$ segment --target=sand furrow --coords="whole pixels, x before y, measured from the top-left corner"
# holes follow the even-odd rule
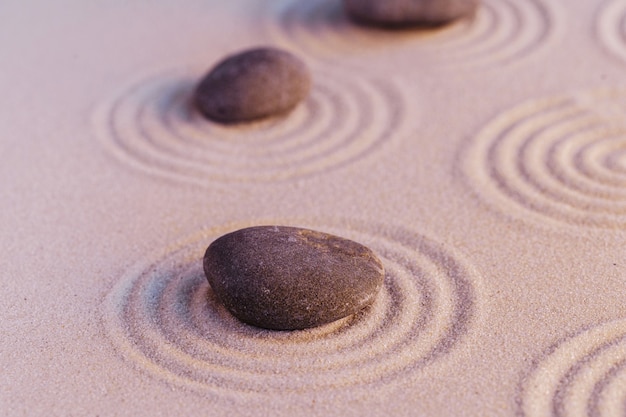
[[[286,392],[298,394],[329,390],[357,390],[410,377],[418,377],[429,364],[448,354],[471,328],[477,309],[477,274],[453,251],[419,234],[406,230],[353,222],[312,222],[301,225],[348,237],[367,244],[379,254],[387,270],[384,289],[373,306],[354,316],[315,329],[291,332],[274,332],[245,325],[234,318],[217,302],[202,272],[201,261],[204,250],[211,241],[233,227],[209,229],[156,253],[130,270],[122,277],[104,301],[104,322],[114,346],[123,358],[160,379],[221,396]]]
[[[562,340],[550,349],[544,356],[537,359],[533,368],[523,381],[520,396],[520,414],[528,417],[541,416],[560,416],[564,417],[587,416],[620,417],[624,415],[626,408],[626,320],[620,319],[586,329],[577,334]]]
[[[442,28],[430,28],[388,31],[356,25],[346,17],[339,0],[326,0],[305,2],[290,0],[273,1],[268,19],[267,30],[275,41],[295,51],[306,51],[308,56],[329,64],[353,67],[368,71],[378,71],[392,63],[394,71],[414,71],[415,67],[457,70],[465,68],[481,68],[518,60],[547,43],[555,31],[560,14],[550,2],[535,0],[512,1],[508,0],[485,0],[477,14]]]
[[[205,120],[193,108],[190,102],[194,85],[190,78],[176,73],[154,77],[126,89],[98,108],[95,119],[95,127],[106,148],[125,163],[153,175],[200,185],[214,185],[218,183],[249,183],[286,180],[297,177],[326,173],[337,167],[363,159],[380,147],[403,136],[418,119],[418,114],[410,110],[407,89],[401,90],[396,82],[348,77],[326,72],[314,72],[314,87],[309,98],[288,116],[234,126],[227,126]]]
[[[535,217],[580,226],[619,228],[626,226],[626,124],[622,121],[626,110],[626,92],[618,88],[593,92],[567,95],[528,102],[498,116],[483,129],[465,152],[464,160],[465,175],[470,178],[478,193],[504,211],[517,213],[524,218]]]

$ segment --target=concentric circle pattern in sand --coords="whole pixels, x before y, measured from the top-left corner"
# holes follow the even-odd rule
[[[392,64],[394,71],[411,71],[431,67],[458,70],[464,68],[495,66],[520,59],[546,42],[552,33],[555,20],[551,9],[542,0],[485,0],[476,15],[441,28],[432,28],[397,30],[387,30],[367,28],[353,23],[345,14],[341,7],[341,1],[335,0],[302,1],[296,0],[279,0],[272,3],[272,10],[267,29],[277,42],[295,51],[304,51],[307,55],[335,65],[347,65],[366,70]]]
[[[202,272],[202,256],[209,243],[234,227],[208,230],[162,251],[128,271],[113,288],[104,303],[105,324],[115,346],[122,356],[158,378],[204,392],[227,396],[232,393],[255,395],[270,393],[301,394],[332,389],[348,389],[386,383],[415,374],[451,351],[469,330],[476,313],[476,273],[448,248],[410,231],[353,223],[338,225],[297,223],[301,226],[310,227],[354,239],[371,247],[382,259],[387,272],[385,284],[374,305],[357,315],[318,328],[301,331],[285,332],[263,330],[239,322],[218,304]]]
[[[149,174],[199,185],[240,182],[248,183],[285,180],[324,172],[365,157],[376,149],[401,136],[407,127],[417,118],[415,113],[408,114],[407,102],[394,81],[380,81],[340,76],[328,73],[315,73],[313,89],[307,99],[288,115],[257,122],[235,125],[224,125],[206,120],[192,107],[191,100],[194,84],[186,77],[176,74],[154,77],[123,91],[99,109],[96,116],[97,128],[106,147],[122,161]]]
[[[550,219],[561,224],[608,228],[624,228],[626,224],[626,90],[611,89],[596,92],[531,101],[501,115],[486,126],[467,150],[464,159],[465,174],[470,177],[478,193],[505,212],[518,214],[525,218],[537,217],[544,221]]]
[[[551,416],[574,417],[584,416],[619,417],[626,415],[626,320],[620,319],[584,331],[559,343],[549,354],[539,360],[529,376],[523,381],[521,401],[521,414],[527,417]]]
[[[621,0],[611,0],[604,3],[598,15],[597,22],[596,32],[600,40],[610,53],[623,60],[626,61],[626,3]]]

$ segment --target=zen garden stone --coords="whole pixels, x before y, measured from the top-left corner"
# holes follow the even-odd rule
[[[223,236],[212,242],[206,251],[203,263],[205,274],[216,296],[232,314],[244,322],[259,327],[277,330],[297,330],[323,325],[356,313],[373,303],[384,282],[384,269],[381,261],[369,248],[350,240],[329,234],[302,228],[279,226],[257,226],[238,230]]]
[[[256,48],[228,57],[216,65],[201,81],[195,91],[195,105],[206,118],[226,123],[243,122],[286,113],[294,109],[308,94],[311,87],[311,78],[307,65],[289,52],[273,48]]]
[[[445,24],[460,18],[473,15],[479,6],[480,0],[359,0],[344,0],[344,6],[347,14],[357,21],[372,25],[394,27],[400,27],[417,25],[436,26]]]

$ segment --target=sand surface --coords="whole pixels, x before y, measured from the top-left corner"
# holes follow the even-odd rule
[[[389,32],[352,25],[335,0],[139,1],[92,2],[67,0],[55,2],[5,1],[0,7],[0,156],[0,245],[2,252],[0,311],[0,414],[8,416],[154,416],[165,415],[248,416],[625,416],[626,408],[626,3],[622,0],[486,0],[475,17],[438,30]],[[201,256],[212,239],[237,228],[270,223],[308,227],[352,238],[373,248],[387,267],[386,285],[373,307],[359,315],[307,332],[270,332],[246,326],[231,317],[216,301],[202,273]],[[259,44],[289,49],[308,62],[315,82],[309,98],[287,117],[234,127],[206,122],[188,105],[195,82],[223,56]]]

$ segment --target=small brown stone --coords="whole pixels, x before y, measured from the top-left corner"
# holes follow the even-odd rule
[[[217,121],[229,123],[247,121],[285,113],[290,111],[307,96],[311,86],[311,79],[307,66],[299,59],[288,52],[273,48],[256,48],[228,57],[219,63],[204,77],[196,88],[194,100],[199,111],[208,118]]]
[[[473,15],[479,6],[480,0],[344,0],[344,7],[348,15],[358,22],[378,26],[399,27],[424,25],[429,26],[436,26],[445,24],[460,18]]]
[[[279,330],[292,330],[309,328],[329,323],[356,313],[372,303],[383,284],[384,272],[382,263],[370,249],[356,242],[329,234],[302,228],[279,226],[260,226],[242,229],[225,235],[212,242],[206,252],[203,263],[205,274],[216,296],[234,316],[247,323],[263,328]]]

